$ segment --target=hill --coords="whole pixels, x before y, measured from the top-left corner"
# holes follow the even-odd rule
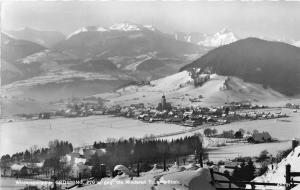
[[[62,33],[55,31],[46,31],[33,29],[33,28],[26,27],[19,30],[15,30],[7,31],[7,32],[16,38],[21,40],[25,40],[33,42],[49,48],[51,47],[60,41],[65,39],[64,33],[63,35]]]
[[[70,68],[75,70],[89,72],[96,72],[100,73],[111,72],[116,72],[118,69],[111,61],[107,60],[91,60],[80,64],[72,65]]]
[[[2,63],[1,71],[2,69],[1,78],[1,85],[10,83],[14,81],[21,80],[35,75],[40,72],[40,68],[34,63],[30,65],[20,65],[17,63],[19,59],[21,59],[32,54],[39,52],[45,49],[45,47],[44,47],[32,42],[24,40],[18,40],[4,33],[1,33],[1,65]]]
[[[1,58],[7,61],[12,62],[17,60],[18,59],[23,58],[34,53],[41,51],[45,49],[46,48],[42,46],[33,42],[28,41],[24,40],[19,40],[15,39],[8,35],[4,33],[1,33],[1,53],[2,57]]]
[[[151,59],[147,60],[138,65],[137,69],[143,71],[151,70],[162,67],[163,64],[161,60],[157,59]]]
[[[210,75],[210,80],[198,87],[194,87],[192,79],[188,71],[184,71],[156,80],[151,81],[149,85],[142,86],[134,85],[119,89],[114,93],[107,93],[95,95],[97,97],[101,97],[109,101],[107,104],[129,105],[135,103],[143,103],[147,105],[157,106],[158,102],[160,102],[162,94],[165,94],[168,102],[169,102],[174,106],[189,106],[193,103],[193,106],[198,106],[224,105],[225,102],[240,101],[249,101],[257,103],[266,104],[277,102],[279,100],[283,100],[285,96],[271,89],[264,89],[260,84],[248,83],[236,77],[231,77],[228,81],[228,77],[214,74]],[[224,84],[227,79],[227,83],[228,89],[224,89]]]
[[[286,95],[295,95],[300,93],[300,48],[281,42],[277,42],[267,41],[256,38],[247,38],[212,50],[197,60],[181,68],[180,71],[186,70],[190,70],[193,68],[202,68],[202,70],[208,69],[221,75],[230,76],[235,76],[240,78],[247,82],[252,82],[262,84],[265,88],[269,87]]]

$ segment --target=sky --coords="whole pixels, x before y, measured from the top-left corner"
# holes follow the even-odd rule
[[[55,30],[60,31],[67,35],[77,29],[83,26],[109,26],[115,23],[126,22],[140,24],[152,24],[157,28],[164,32],[182,32],[189,33],[193,32],[210,33],[214,33],[224,28],[226,28],[243,37],[248,36],[252,36],[268,38],[300,40],[300,2],[271,1],[255,2],[227,1],[143,1],[48,1],[38,2],[29,1],[25,2],[6,2],[2,4],[1,17],[1,22],[3,30],[12,30],[27,26],[43,30]]]

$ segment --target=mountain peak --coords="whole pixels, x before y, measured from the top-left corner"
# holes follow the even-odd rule
[[[125,31],[137,31],[141,30],[137,25],[126,23],[116,23],[109,27],[110,30],[114,30]]]
[[[71,33],[66,39],[68,39],[75,35],[79,34],[79,33],[91,31],[102,32],[108,31],[109,30],[104,27],[96,26],[84,26],[86,27],[82,27]]]
[[[35,30],[33,28],[27,26],[17,29],[17,31],[30,31]]]
[[[201,45],[209,47],[216,47],[229,44],[238,40],[238,37],[232,32],[226,28],[224,28],[220,31],[211,36],[209,36],[203,41],[201,41],[197,44],[200,45]]]
[[[152,25],[143,25],[143,27],[148,29],[149,30],[154,31],[158,30]]]
[[[80,33],[88,31],[86,27],[82,27],[78,29],[70,34],[66,39],[70,39],[71,37]]]
[[[221,34],[231,33],[231,31],[227,28],[223,28],[218,32]]]

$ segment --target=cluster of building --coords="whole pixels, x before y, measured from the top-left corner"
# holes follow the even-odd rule
[[[196,87],[201,86],[205,83],[210,80],[210,74],[212,73],[208,72],[201,72],[201,69],[199,68],[194,68],[190,71],[190,75],[194,82],[194,86]]]
[[[294,109],[300,109],[300,105],[299,104],[287,103],[286,106],[287,108]]]
[[[276,118],[287,117],[287,114],[277,113],[258,111],[268,107],[261,105],[253,105],[249,102],[234,102],[228,103],[224,106],[214,107],[174,107],[166,100],[166,96],[164,94],[156,107],[147,107],[142,103],[132,104],[128,106],[124,106],[116,105],[108,107],[94,103],[87,103],[69,104],[67,109],[48,113],[40,113],[30,119],[48,119],[52,117],[62,116],[63,117],[84,117],[92,115],[112,115],[121,116],[129,118],[133,118],[141,120],[145,122],[153,122],[164,121],[168,123],[173,123],[193,127],[201,125],[204,123],[209,123],[215,125],[225,124],[234,121],[246,119],[272,119]]]
[[[1,176],[7,176],[18,177],[22,177],[30,175],[37,175],[41,173],[43,169],[44,162],[33,163],[29,162],[21,162],[17,163],[13,163],[8,167],[2,167],[1,170]]]
[[[92,156],[97,155],[98,157],[102,156],[106,154],[106,149],[101,148],[97,149],[92,146],[88,146],[84,147],[79,147],[74,149],[73,152],[61,157],[60,162],[64,164],[66,166],[70,168],[68,175],[69,177],[78,178],[84,177],[88,177],[91,175],[92,167],[88,162],[88,160],[92,158]]]
[[[298,104],[287,103],[286,106],[287,108],[294,109],[293,112],[296,113],[298,112],[298,109],[300,109],[300,105]]]
[[[106,154],[106,149],[100,148],[102,149],[97,149],[92,146],[82,147],[74,148],[73,152],[67,154],[61,157],[60,160],[61,165],[65,168],[69,168],[65,175],[71,178],[79,178],[89,176],[91,175],[92,165],[88,164],[88,160],[92,158],[92,156],[96,155],[100,157]],[[42,178],[46,178],[46,169],[44,164],[45,160],[37,163],[33,162],[27,162],[23,161],[11,163],[6,167],[1,167],[1,176],[21,177],[38,176]],[[48,169],[48,173],[53,173],[52,169]]]
[[[233,102],[226,105],[228,106],[212,107],[192,107],[194,108],[187,107],[183,108],[179,107],[172,107],[170,103],[167,103],[165,96],[163,94],[161,101],[158,105],[156,109],[147,109],[143,107],[139,107],[137,114],[142,113],[136,117],[146,122],[165,121],[165,122],[174,123],[180,124],[193,127],[206,123],[217,124],[215,125],[223,124],[231,122],[238,120],[249,119],[271,119],[278,118],[287,117],[287,115],[280,112],[276,113],[258,111],[268,107],[261,105],[253,105],[248,102]],[[126,112],[121,112],[127,116],[131,115]]]

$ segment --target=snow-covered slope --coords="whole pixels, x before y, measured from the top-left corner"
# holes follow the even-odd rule
[[[66,39],[70,39],[71,37],[83,32],[93,31],[98,32],[104,32],[109,30],[103,27],[93,26],[89,26],[91,27],[82,27],[78,29],[70,34],[68,36]]]
[[[298,47],[300,47],[300,41],[296,41],[291,44]]]
[[[88,31],[86,27],[81,27],[83,28],[80,28],[70,34],[66,39],[70,39],[71,37],[75,35],[83,32],[87,32]]]
[[[227,78],[226,76],[221,76],[214,74],[210,75],[210,80],[205,83],[200,87],[194,87],[192,78],[187,71],[183,71],[157,80],[151,81],[151,85],[139,86],[132,85],[125,88],[119,89],[116,93],[102,94],[95,95],[110,100],[109,104],[114,104],[129,105],[133,103],[141,103],[141,102],[155,106],[160,102],[161,96],[165,94],[168,102],[171,102],[174,106],[178,105],[189,106],[193,103],[193,105],[218,105],[223,104],[226,102],[247,100],[252,101],[274,102],[285,97],[271,89],[264,89],[260,84],[247,83],[238,78],[231,77],[229,84],[231,90],[223,90],[224,83]],[[191,102],[196,99],[198,101]],[[202,96],[204,98],[198,98]]]
[[[121,190],[177,190],[195,190],[200,188],[206,190],[215,190],[217,187],[222,188],[226,188],[229,186],[225,184],[212,184],[211,181],[210,171],[206,168],[193,167],[187,166],[180,166],[180,167],[173,165],[168,171],[164,171],[160,169],[153,169],[148,172],[142,173],[140,177],[135,177],[131,178],[126,175],[117,176],[114,178],[105,178],[103,179],[95,185],[86,186],[81,189],[86,190],[100,190],[104,189]],[[220,180],[229,180],[224,177],[214,173],[214,178]],[[234,184],[232,187],[236,187]]]
[[[201,45],[209,47],[216,47],[228,44],[234,42],[238,40],[238,37],[232,32],[225,28],[211,36],[207,36],[205,39],[205,40],[198,42],[198,45]]]
[[[144,25],[142,26],[152,31],[156,31],[157,29],[152,25]]]
[[[286,165],[289,164],[291,165],[291,171],[294,172],[299,172],[300,170],[300,146],[296,147],[294,151],[293,151],[285,158],[279,163],[277,164],[273,164],[273,170],[271,165],[269,168],[267,172],[265,174],[254,179],[253,181],[258,182],[262,182],[279,183],[284,184],[285,182],[285,175]],[[283,189],[286,187],[282,186],[277,187],[271,188],[274,189]],[[300,179],[300,177],[295,177],[293,178],[295,181],[299,181]],[[299,188],[300,186],[300,185],[298,185],[299,187],[295,187],[295,189]]]

